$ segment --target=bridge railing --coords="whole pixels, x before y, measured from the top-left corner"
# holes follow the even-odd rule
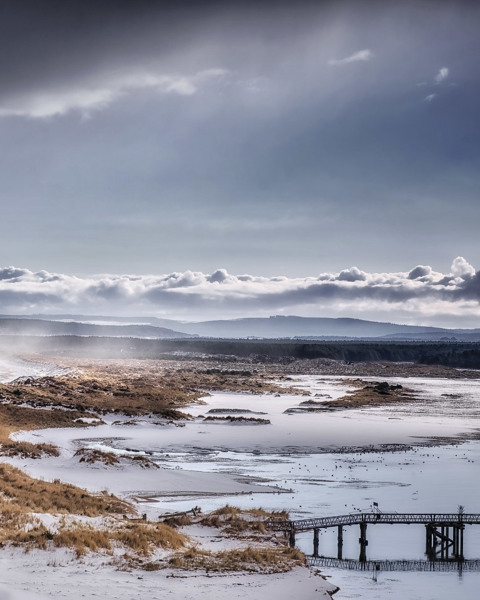
[[[480,524],[480,514],[468,513],[391,513],[371,512],[369,513],[356,513],[345,515],[332,516],[297,520],[277,520],[273,519],[268,522],[268,527],[273,530],[282,531],[296,531],[294,532],[306,531],[317,528],[325,528],[339,526],[346,526],[364,523],[371,524],[430,524],[439,525],[446,524],[450,525],[457,524]]]

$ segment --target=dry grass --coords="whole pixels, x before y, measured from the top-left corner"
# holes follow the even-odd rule
[[[23,511],[85,515],[90,517],[111,514],[132,513],[134,507],[110,494],[94,495],[75,486],[56,481],[52,483],[33,479],[18,469],[6,464],[0,464],[0,481],[2,495],[0,499],[0,511],[7,507],[14,506]]]
[[[297,388],[281,386],[272,381],[274,375],[260,369],[258,364],[255,369],[234,369],[222,367],[199,368],[198,364],[191,363],[187,368],[183,367],[175,371],[170,370],[169,375],[190,389],[200,389],[216,391],[223,391],[244,392],[256,394],[263,394],[267,393],[274,394],[295,394],[302,395],[306,392]]]
[[[228,504],[223,507],[221,507],[212,512],[211,515],[228,516],[248,515],[251,516],[264,519],[271,519],[273,518],[286,520],[290,517],[287,511],[268,511],[260,507],[256,508],[242,509]]]
[[[113,538],[138,554],[146,556],[150,554],[159,548],[176,550],[185,546],[188,538],[171,527],[163,523],[147,523],[129,523],[121,527],[113,533]]]
[[[229,416],[208,416],[204,418],[204,422],[219,422],[238,423],[243,424],[241,423],[260,425],[264,425],[271,424],[271,420],[267,419],[255,417],[235,416],[227,415]]]
[[[38,518],[28,513],[24,512],[16,506],[8,507],[4,504],[0,511],[0,547],[9,544],[16,546],[22,546],[27,550],[34,548],[47,549],[52,546],[68,548],[74,551],[77,558],[82,556],[89,552],[103,552],[112,553],[114,548],[124,547],[129,551],[133,551],[135,555],[145,557],[149,556],[159,549],[179,550],[184,547],[188,540],[186,536],[165,524],[144,522],[140,523],[126,523],[122,520],[110,519],[101,526],[75,521],[66,521],[64,517],[57,523],[58,531],[51,533]]]
[[[96,449],[81,448],[75,452],[74,456],[79,457],[79,462],[84,462],[89,464],[93,464],[99,462],[107,466],[115,465],[119,463],[118,457],[115,453],[111,452],[106,452]]]
[[[13,441],[11,442],[3,443],[0,448],[0,455],[11,457],[16,456],[23,458],[39,459],[45,456],[51,456],[58,457],[60,453],[58,449],[55,445],[45,443],[35,444],[28,442],[17,442]]]
[[[54,409],[50,410],[25,406],[20,406],[16,404],[7,404],[5,398],[0,405],[0,442],[4,445],[9,443],[9,436],[13,431],[37,429],[51,427],[85,427],[85,424],[77,420],[86,416],[95,416],[93,415],[87,415],[83,412],[74,410],[68,410]]]
[[[46,406],[60,407],[69,410],[64,412],[79,412],[75,418],[90,416],[86,411],[104,414],[108,412],[122,413],[128,415],[154,414],[169,419],[189,418],[177,409],[196,400],[203,394],[195,388],[187,388],[173,379],[159,376],[158,371],[139,376],[137,372],[127,368],[118,370],[118,364],[116,368],[89,369],[89,373],[85,374],[78,373],[56,377],[46,377],[35,379],[29,379],[23,382],[14,384],[0,384],[0,399],[8,401],[8,406],[27,404],[37,409]]]
[[[201,372],[196,368],[159,367],[158,363],[140,361],[128,367],[120,362],[89,365],[82,374],[26,380],[15,384],[0,384],[0,441],[4,454],[33,458],[47,455],[54,456],[59,452],[54,446],[10,441],[8,436],[13,430],[55,427],[81,427],[86,425],[80,420],[95,418],[100,422],[98,415],[114,412],[133,416],[151,414],[169,419],[189,418],[178,409],[198,399],[204,394],[199,389],[227,389],[260,392],[283,392],[284,388],[277,388],[264,373],[240,372]],[[133,560],[145,570],[155,570],[163,566],[149,558],[160,549],[178,552],[186,547],[190,540],[170,525],[181,527],[193,522],[189,516],[171,518],[171,523],[134,522],[123,519],[100,519],[101,524],[88,525],[88,517],[104,517],[135,513],[132,506],[109,494],[93,495],[72,485],[64,484],[57,480],[51,483],[33,479],[14,467],[0,464],[0,545],[13,544],[29,548],[65,547],[73,549],[77,557],[89,552],[104,552],[113,554],[125,548],[124,561]],[[219,553],[208,553],[191,548],[173,558],[173,563],[178,560],[180,568],[204,568],[214,570],[258,570],[263,572],[285,570],[302,559],[289,549],[246,549]],[[265,537],[265,521],[273,515],[261,510],[244,511],[228,506],[207,517],[207,524],[213,524],[231,535]],[[114,465],[119,461],[118,455],[93,450],[80,450],[77,455],[81,461]],[[47,513],[59,515],[80,515],[87,518],[80,523],[66,520],[57,524],[58,529],[49,530],[33,513]],[[143,456],[123,457],[145,467],[151,466],[151,461]]]
[[[98,552],[102,550],[111,551],[111,539],[108,531],[92,527],[87,525],[74,524],[69,527],[63,529],[58,533],[53,536],[53,544],[57,547],[67,547],[73,549],[77,557],[83,556],[87,551]]]
[[[250,536],[261,536],[267,533],[267,521],[274,519],[279,519],[283,520],[288,519],[288,514],[286,511],[276,512],[266,511],[260,508],[242,510],[236,507],[227,505],[214,511],[203,518],[200,522],[203,525],[222,529],[226,534],[243,537],[246,533]]]
[[[290,571],[293,567],[306,564],[305,555],[295,548],[256,548],[248,547],[243,549],[238,549],[213,553],[192,548],[182,554],[178,554],[170,559],[169,564],[171,568],[194,570],[202,569],[213,572],[244,571],[250,572],[273,573]]]
[[[267,529],[265,523],[260,520],[255,520],[246,518],[236,515],[223,516],[212,514],[202,519],[200,523],[204,526],[208,526],[222,529],[226,534],[235,535],[249,533],[265,534]]]
[[[0,476],[5,483],[0,498],[0,546],[8,544],[24,547],[26,551],[32,548],[47,549],[53,547],[71,549],[78,558],[89,552],[99,552],[109,554],[120,568],[139,568],[152,571],[167,567],[218,572],[240,571],[270,573],[290,570],[293,566],[305,564],[304,556],[298,550],[284,547],[277,548],[253,547],[213,553],[190,546],[185,551],[179,552],[191,543],[187,536],[165,523],[123,519],[108,515],[111,507],[104,502],[113,500],[111,496],[93,497],[76,488],[57,482],[50,484],[32,480],[20,471],[12,467],[0,465]],[[219,519],[225,531],[231,534],[257,531],[260,535],[265,533],[264,522],[256,519],[269,519],[272,513],[259,509],[243,511],[227,505],[209,516],[213,519]],[[68,513],[108,516],[95,524],[89,524],[87,519],[80,522],[70,520],[68,516],[61,517],[52,533],[38,518],[27,511],[49,512],[63,508],[69,503]],[[170,560],[155,561],[151,559],[159,549],[177,552]],[[58,501],[59,495],[70,500],[63,503]],[[78,501],[88,504],[80,509]],[[76,501],[73,506],[71,502],[76,493]],[[187,516],[185,522],[193,522]],[[122,509],[126,506],[121,502]]]
[[[46,549],[48,541],[52,537],[48,530],[38,518],[32,515],[25,513],[14,506],[3,505],[0,511],[0,547],[9,544],[16,546],[24,546],[26,550],[34,547]]]
[[[228,504],[223,507],[221,507],[212,512],[211,514],[217,516],[236,516],[240,514],[241,512],[242,511],[238,508]]]
[[[284,520],[289,520],[289,515],[288,511],[284,510],[280,511],[267,511],[262,508],[254,508],[242,510],[242,513],[267,520],[271,519]]]
[[[279,386],[271,381],[273,373],[267,373],[260,368],[252,369],[226,369],[213,366],[205,369],[201,363],[179,365],[170,361],[92,361],[85,363],[73,362],[66,367],[79,367],[83,370],[56,377],[29,378],[10,384],[0,384],[0,442],[7,442],[9,434],[14,430],[53,427],[85,427],[84,418],[96,418],[100,424],[99,415],[113,412],[131,416],[153,414],[162,418],[174,420],[190,418],[181,409],[190,403],[197,401],[205,394],[204,389],[242,391],[257,393],[305,393],[300,390]],[[251,420],[246,417],[227,417],[233,422]],[[264,423],[263,419],[251,422]]]
[[[108,529],[97,528],[84,524],[72,523],[53,536],[53,544],[58,547],[66,547],[74,550],[77,557],[83,556],[87,552],[98,552],[103,551],[112,552],[113,548],[125,547],[128,551],[134,553],[133,557],[127,553],[131,560],[138,561],[138,556],[147,557],[156,552],[159,548],[164,549],[177,550],[184,547],[187,542],[188,538],[167,525],[155,523],[131,523],[125,524],[120,521],[109,525]]]
[[[390,385],[386,382],[377,382],[367,383],[358,379],[350,382],[357,389],[351,393],[332,401],[319,403],[328,408],[354,408],[378,406],[395,403],[402,403],[415,401],[413,390],[405,388],[400,385]]]
[[[160,467],[148,457],[143,455],[118,455],[112,452],[107,452],[96,449],[86,448],[82,448],[75,452],[74,456],[80,457],[78,462],[83,462],[89,464],[101,463],[107,466],[113,466],[121,464],[121,459],[128,461],[142,468],[147,468],[158,469]]]

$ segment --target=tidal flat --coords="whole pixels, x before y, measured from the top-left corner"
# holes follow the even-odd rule
[[[229,504],[245,509],[261,506],[268,511],[288,510],[292,519],[370,511],[376,504],[383,512],[456,512],[460,504],[468,512],[478,512],[479,409],[480,383],[475,372],[464,373],[441,368],[424,375],[416,364],[409,375],[409,365],[368,364],[364,377],[358,364],[355,373],[333,374],[305,360],[304,374],[297,363],[292,370],[281,365],[157,363],[153,361],[100,362],[62,366],[77,369],[79,379],[104,376],[104,393],[123,402],[114,383],[119,376],[129,392],[128,409],[100,411],[101,402],[89,393],[89,408],[101,413],[101,423],[80,428],[48,428],[12,433],[15,442],[52,444],[61,450],[59,455],[33,459],[24,456],[5,458],[32,476],[80,485],[92,491],[107,490],[137,503],[149,517],[187,510],[198,504],[205,513]],[[384,573],[348,572],[332,567],[322,567],[322,574],[340,588],[335,598],[405,598],[440,599],[460,596],[471,599],[480,582],[479,573]],[[380,526],[368,530],[368,559],[424,559],[424,531],[418,526],[395,528]],[[136,378],[143,375],[143,382],[169,382],[170,392],[183,383],[180,409],[190,417],[170,419],[147,410],[132,410]],[[379,382],[409,390],[408,396],[347,408],[338,405],[338,401]],[[79,462],[79,449],[114,454],[120,462],[113,464]],[[480,558],[480,537],[474,526],[467,529],[465,536],[465,558]],[[358,528],[350,527],[345,533],[345,557],[355,559],[358,554]],[[208,414],[237,415],[258,415],[270,423],[242,421],[206,421]],[[320,554],[335,556],[335,538],[329,530],[320,535]],[[291,412],[305,403],[332,403],[332,410]],[[311,534],[301,534],[296,543],[307,554],[312,552]],[[131,462],[132,457],[147,459],[155,468],[146,469]],[[322,597],[312,591],[310,598]]]

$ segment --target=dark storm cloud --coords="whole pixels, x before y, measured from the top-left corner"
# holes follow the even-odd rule
[[[218,264],[235,273],[283,273],[293,279],[320,270],[341,273],[333,288],[319,286],[318,296],[345,293],[339,284],[367,284],[372,271],[394,272],[408,265],[438,264],[445,272],[453,255],[475,256],[479,210],[480,125],[477,117],[480,88],[476,58],[480,53],[479,23],[480,7],[472,3],[430,2],[78,2],[4,2],[0,7],[2,85],[0,89],[0,130],[4,151],[0,158],[0,245],[5,262],[69,273],[128,272],[170,273],[170,285],[197,287],[197,273],[210,273],[212,285],[224,285],[231,276],[215,270]],[[98,291],[115,295],[117,284]],[[362,265],[364,271],[343,268],[352,264]],[[128,286],[119,290],[128,297]]]
[[[14,278],[0,281],[0,300],[6,308],[14,312],[84,311],[97,313],[108,308],[109,313],[165,314],[178,317],[188,315],[192,318],[225,317],[230,315],[269,314],[273,311],[287,311],[299,314],[307,307],[319,307],[334,313],[340,303],[350,308],[362,303],[363,311],[410,310],[413,317],[428,307],[429,315],[443,311],[447,303],[452,313],[460,317],[480,313],[480,273],[472,274],[473,268],[465,259],[459,257],[452,264],[452,273],[445,275],[425,266],[417,267],[409,272],[391,273],[375,273],[361,272],[356,267],[340,272],[305,278],[265,277],[229,274],[224,268],[209,274],[191,271],[149,276],[105,275],[92,278],[80,278],[62,274],[36,273],[26,270],[7,269],[24,273]],[[410,277],[416,270],[429,276]]]
[[[459,289],[455,290],[455,299],[462,299],[473,300],[477,302],[480,300],[480,273],[478,270],[474,275],[468,278],[465,282]]]
[[[91,2],[80,0],[42,0],[25,0],[18,2],[7,0],[0,5],[0,29],[2,36],[2,51],[0,58],[3,97],[31,90],[38,86],[43,89],[58,85],[63,88],[76,80],[81,81],[96,73],[102,77],[111,69],[123,70],[149,64],[158,60],[165,66],[178,66],[193,59],[182,59],[182,51],[203,53],[200,38],[211,35],[214,45],[222,35],[215,27],[220,22],[229,30],[224,32],[227,37],[238,27],[245,28],[255,36],[259,34],[267,16],[274,21],[283,13],[293,23],[296,14],[315,5],[309,2],[299,2],[294,11],[287,2],[276,2],[204,1],[198,2],[185,0],[165,2],[150,0],[127,1],[118,0]]]

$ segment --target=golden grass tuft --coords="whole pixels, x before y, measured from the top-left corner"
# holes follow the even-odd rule
[[[107,452],[96,449],[82,448],[75,452],[74,456],[79,457],[79,462],[84,462],[90,464],[100,462],[107,466],[118,464],[119,460],[116,454],[112,452]]]
[[[0,545],[11,544],[15,546],[23,545],[26,550],[35,547],[45,549],[48,541],[52,537],[48,530],[38,518],[23,512],[14,507],[5,506],[0,512]]]
[[[94,495],[73,485],[61,483],[60,481],[46,482],[31,478],[20,470],[7,464],[0,464],[0,483],[2,495],[0,499],[0,511],[6,506],[14,505],[20,510],[38,512],[75,514],[93,517],[102,515],[130,513],[134,512],[133,506],[109,494]]]
[[[242,514],[250,515],[258,518],[287,520],[289,519],[289,515],[288,511],[284,510],[280,511],[268,511],[262,508],[252,508],[248,509],[242,510]]]
[[[102,550],[111,551],[111,541],[109,532],[86,525],[74,524],[67,528],[63,529],[58,533],[53,536],[53,542],[56,547],[68,547],[74,550],[77,557],[83,556],[87,551],[96,552]]]
[[[171,568],[195,570],[203,569],[215,572],[231,572],[244,571],[251,572],[272,573],[290,571],[293,567],[307,564],[305,555],[295,548],[258,548],[248,547],[243,549],[237,549],[213,553],[192,548],[181,554],[176,555],[168,562]]]
[[[55,408],[50,409],[38,408],[34,408],[22,405],[1,403],[0,406],[0,423],[3,429],[2,441],[6,439],[11,431],[18,430],[25,430],[38,429],[50,427],[85,427],[87,424],[77,420],[87,416],[92,417],[97,416],[92,414],[85,414],[85,412],[74,410],[66,410]]]
[[[232,506],[231,506],[227,504],[225,506],[215,510],[210,514],[221,516],[230,516],[237,515],[241,512],[239,508]]]
[[[236,507],[227,505],[214,511],[203,518],[200,522],[203,525],[222,529],[225,533],[233,535],[249,534],[254,535],[262,535],[267,533],[267,521],[274,519],[279,519],[283,520],[288,519],[288,513],[285,511],[267,511],[261,508],[248,509],[242,510]]]
[[[55,445],[45,443],[35,444],[28,442],[21,441],[21,442],[12,441],[12,442],[3,443],[0,448],[0,455],[11,457],[17,456],[24,458],[38,459],[47,456],[52,456],[57,457],[61,454]]]
[[[147,556],[159,548],[177,550],[185,546],[187,541],[187,537],[164,523],[129,523],[120,528],[113,533],[113,538],[137,553]]]

